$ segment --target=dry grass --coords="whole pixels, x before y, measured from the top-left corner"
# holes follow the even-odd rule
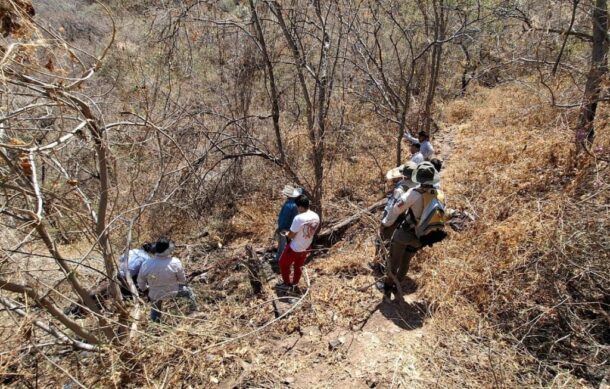
[[[426,254],[421,260],[421,293],[437,307],[431,330],[451,340],[430,348],[431,361],[447,360],[448,366],[462,366],[458,372],[439,364],[435,366],[441,373],[439,383],[476,387],[484,383],[504,386],[549,384],[553,386],[585,384],[597,385],[607,373],[603,363],[608,360],[608,281],[610,275],[607,257],[609,217],[607,206],[609,178],[606,164],[585,158],[574,166],[570,141],[573,135],[567,124],[571,118],[538,102],[524,90],[514,85],[490,90],[478,90],[475,98],[450,104],[445,111],[447,122],[459,121],[466,116],[473,119],[460,126],[455,135],[455,152],[447,166],[444,185],[454,207],[468,210],[478,217],[473,226]],[[604,133],[606,112],[601,112],[598,144],[607,147],[609,138]],[[473,338],[476,343],[464,343],[464,336]],[[464,369],[471,362],[475,368]]]
[[[417,256],[409,274],[419,285],[419,294],[432,309],[418,353],[417,369],[426,386],[431,383],[444,387],[575,387],[598,383],[608,351],[603,324],[607,314],[608,249],[608,175],[605,165],[588,161],[576,166],[571,163],[571,132],[565,124],[569,118],[539,103],[520,87],[506,86],[492,90],[479,89],[471,96],[445,106],[443,122],[452,124],[454,150],[444,172],[444,185],[452,207],[464,209],[478,216],[476,222],[463,232],[452,234],[450,240]],[[204,283],[194,283],[204,313],[197,319],[167,317],[163,326],[142,322],[137,342],[124,349],[107,349],[98,354],[69,352],[61,347],[45,347],[47,355],[86,386],[176,385],[209,386],[218,382],[231,386],[277,387],[305,368],[320,369],[313,361],[321,358],[330,372],[339,363],[337,354],[329,353],[323,339],[339,330],[356,331],[380,302],[380,295],[372,289],[358,291],[375,280],[369,265],[374,255],[372,240],[377,221],[369,217],[348,231],[339,243],[308,266],[311,286],[308,297],[292,314],[261,331],[256,330],[275,319],[273,301],[278,298],[269,283],[262,299],[251,295],[245,270],[232,259],[242,254],[245,243],[268,246],[282,198],[279,194],[283,181],[252,183],[258,189],[238,204],[230,219],[219,218],[215,226],[193,221],[177,239],[191,244],[204,226],[211,234],[206,240],[228,242],[224,233],[230,230],[231,249],[201,253],[196,262],[184,261],[189,271],[217,262]],[[379,198],[382,183],[377,165],[392,166],[393,155],[376,152],[364,153],[366,147],[373,151],[392,140],[376,131],[367,131],[364,137],[351,140],[334,162],[327,178],[326,211],[337,219]],[[40,353],[22,349],[14,334],[29,334],[40,341],[46,339],[21,320],[17,329],[5,327],[1,336],[16,347],[0,355],[1,372],[32,383],[36,373],[46,385],[60,386],[70,380]],[[313,353],[286,357],[287,350],[306,333],[313,331],[322,334],[307,346]],[[608,146],[608,137],[603,130],[609,113],[601,111],[599,143]],[[381,386],[392,384],[391,367]],[[402,376],[402,382],[411,382],[411,376]],[[363,118],[369,128],[379,128]]]

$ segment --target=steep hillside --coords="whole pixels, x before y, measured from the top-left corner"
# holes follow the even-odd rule
[[[607,23],[606,0],[590,2],[483,1],[242,1],[32,0],[0,0],[0,226],[0,385],[23,387],[346,387],[463,388],[564,387],[603,388],[610,380],[610,207],[610,112],[607,106]],[[403,287],[405,301],[384,299],[374,285],[384,275],[384,262],[374,254],[387,171],[408,158],[404,132],[429,134],[443,164],[442,183],[453,215],[450,238],[416,254]],[[166,301],[161,324],[147,319],[152,303],[132,285],[129,297],[118,273],[121,253],[165,235],[173,239],[201,309],[191,316],[180,301]],[[284,199],[280,189],[289,183],[302,187],[322,219],[322,232],[314,245],[299,292],[279,288],[278,268],[272,262],[277,213]],[[577,151],[575,127],[581,141],[588,136],[594,148]],[[324,232],[348,219],[333,235]]]
[[[200,318],[167,318],[162,326],[145,324],[124,363],[83,353],[79,379],[84,385],[137,384],[174,386],[183,381],[193,386],[218,384],[222,387],[270,386],[311,387],[347,386],[354,387],[492,387],[571,386],[596,387],[605,375],[604,361],[607,356],[607,286],[606,213],[584,215],[573,199],[581,197],[593,207],[607,208],[607,191],[598,190],[584,196],[582,190],[607,186],[604,165],[569,166],[569,147],[564,140],[571,132],[552,120],[557,113],[541,105],[517,84],[493,89],[482,89],[443,108],[445,128],[435,139],[447,160],[442,179],[451,206],[474,215],[450,240],[416,255],[406,286],[406,305],[385,301],[372,284],[380,274],[374,260],[374,233],[379,215],[371,215],[347,231],[344,239],[307,265],[307,292],[302,296],[286,296],[273,289],[278,277],[267,266],[263,298],[253,298],[246,271],[233,258],[240,256],[245,244],[252,241],[266,242],[263,224],[255,235],[249,223],[234,222],[238,235],[243,237],[222,250],[198,254],[197,241],[189,241],[189,251],[182,251],[188,270],[207,269],[205,274],[192,281],[204,308]],[[240,207],[241,218],[254,213],[258,202]],[[100,367],[121,372],[118,376],[101,374]],[[505,137],[509,127],[513,137]],[[557,129],[549,136],[550,126]]]
[[[457,385],[467,377],[500,386],[545,385],[581,385],[597,387],[608,374],[609,342],[609,293],[610,265],[608,261],[609,193],[608,162],[592,159],[574,165],[572,146],[567,141],[574,136],[569,124],[571,117],[564,112],[553,109],[520,86],[514,84],[491,89],[481,89],[469,98],[453,102],[444,108],[444,118],[454,134],[454,152],[445,172],[445,185],[453,206],[469,211],[476,219],[447,243],[431,252],[421,263],[421,295],[433,302],[436,307],[431,326],[445,338],[431,355],[460,366],[471,365],[469,374],[461,369],[448,375],[448,384]],[[598,151],[608,150],[607,111],[603,110],[599,126]],[[477,345],[474,349],[463,345],[465,339]]]

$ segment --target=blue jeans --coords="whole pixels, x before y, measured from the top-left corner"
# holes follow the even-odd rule
[[[280,257],[284,250],[287,243],[287,238],[286,236],[281,234],[282,231],[278,230],[277,234],[278,238],[278,247],[277,252],[275,258],[276,261],[279,261]]]
[[[195,299],[195,295],[189,287],[183,286],[173,297],[185,298],[189,300],[190,310],[193,311],[197,311],[198,307]],[[157,323],[161,320],[162,312],[163,298],[152,303],[152,307],[150,315],[150,320]]]

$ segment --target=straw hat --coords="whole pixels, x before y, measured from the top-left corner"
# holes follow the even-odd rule
[[[434,185],[440,183],[440,177],[434,166],[429,162],[421,162],[413,172],[411,176],[412,181],[419,184],[424,185]]]
[[[413,170],[417,169],[417,164],[411,161],[404,164],[394,168],[390,170],[386,173],[386,180],[390,181],[399,178],[405,178],[410,179]]]
[[[388,181],[403,177],[402,172],[401,172],[404,165],[400,165],[400,166],[394,168],[390,170],[386,173],[386,180],[388,180]]]
[[[301,195],[302,193],[302,189],[300,188],[296,188],[291,185],[285,185],[285,186],[282,190],[282,194],[287,197],[291,198],[295,198]]]

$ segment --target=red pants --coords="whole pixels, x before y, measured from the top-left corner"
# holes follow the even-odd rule
[[[301,268],[304,264],[307,256],[308,251],[296,252],[291,249],[289,245],[286,245],[284,250],[279,260],[279,265],[282,277],[284,284],[291,285],[297,285],[301,277]],[[290,268],[294,263],[294,271],[293,282],[290,282]]]

